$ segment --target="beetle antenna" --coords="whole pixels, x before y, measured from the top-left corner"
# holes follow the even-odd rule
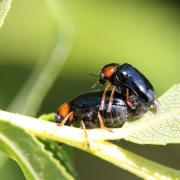
[[[96,88],[96,87],[99,83],[100,85],[99,80],[98,78],[97,80],[91,87],[92,89]],[[90,73],[88,74],[95,77],[99,77],[99,75],[95,73]]]

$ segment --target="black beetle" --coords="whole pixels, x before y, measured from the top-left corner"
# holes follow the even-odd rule
[[[105,103],[103,109],[99,112],[99,108],[101,104],[101,99],[103,92],[104,91],[100,91],[96,92],[92,92],[84,94],[78,96],[72,100],[63,104],[58,108],[56,116],[56,122],[60,125],[65,125],[63,124],[70,125],[79,124],[80,122],[81,127],[92,128],[99,128],[97,127],[103,128],[107,127],[108,128],[120,127],[122,125],[130,118],[136,118],[140,116],[146,112],[149,108],[149,104],[143,101],[133,94],[130,94],[129,97],[134,104],[136,104],[136,108],[135,109],[131,109],[127,104],[124,97],[121,93],[115,92],[114,95],[112,103],[111,111],[107,112],[106,110],[108,106],[111,92],[109,90],[106,94]]]
[[[112,88],[112,92],[108,109],[107,110],[109,113],[111,107],[113,95],[114,91],[116,90],[122,93],[126,97],[126,101],[129,106],[133,109],[135,108],[135,105],[131,102],[129,98],[129,94],[134,94],[140,98],[143,101],[149,104],[149,105],[153,105],[155,111],[157,110],[157,106],[155,102],[157,100],[156,97],[154,89],[151,83],[150,82],[141,72],[131,65],[126,63],[122,64],[122,65],[114,63],[110,63],[112,64],[105,65],[102,69],[100,73],[99,81],[101,84],[105,84],[107,82],[102,99],[100,109],[102,109],[104,102],[106,92],[111,86]]]
[[[72,126],[76,125],[82,127],[85,133],[86,142],[88,146],[90,145],[87,133],[86,128],[96,128],[98,127],[103,128],[111,132],[113,131],[109,128],[119,127],[123,125],[128,119],[132,119],[137,118],[141,116],[146,112],[148,111],[149,107],[149,103],[146,103],[133,94],[129,94],[129,98],[133,104],[137,107],[133,109],[128,106],[124,97],[121,93],[115,92],[113,98],[110,112],[107,112],[107,110],[111,94],[110,90],[106,93],[105,102],[103,107],[102,110],[98,110],[100,109],[103,91],[98,91],[100,92],[92,92],[84,94],[78,96],[72,100],[61,105],[58,109],[56,115],[56,122],[61,126],[65,124],[68,125]]]

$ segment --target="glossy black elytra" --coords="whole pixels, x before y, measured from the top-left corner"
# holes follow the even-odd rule
[[[108,91],[106,95],[105,102],[102,110],[100,111],[99,112],[99,108],[101,104],[101,99],[103,92],[104,91],[101,91],[97,92],[92,92],[80,95],[75,98],[69,102],[67,102],[63,104],[58,108],[56,116],[56,120],[59,125],[65,125],[63,124],[70,125],[79,124],[80,122],[81,127],[86,128],[96,128],[98,127],[103,128],[107,127],[108,128],[120,127],[122,125],[130,118],[135,118],[140,116],[146,112],[149,108],[149,104],[144,102],[136,96],[134,94],[130,94],[129,98],[136,104],[136,108],[135,109],[131,109],[127,104],[124,97],[119,93],[115,92],[114,95],[112,103],[111,111],[109,112],[106,111],[107,107],[108,107],[110,95],[111,93]]]
[[[102,69],[100,73],[99,83],[104,84],[108,81],[102,98],[102,101],[100,109],[101,109],[103,105],[106,92],[109,88],[111,85],[112,89],[112,93],[111,98],[112,101],[113,94],[116,89],[118,91],[125,95],[126,99],[126,101],[131,108],[135,108],[135,105],[129,100],[128,96],[133,93],[137,96],[143,101],[149,104],[149,105],[153,105],[155,110],[156,110],[157,107],[155,103],[156,99],[156,97],[154,89],[151,83],[150,82],[141,72],[131,65],[126,63],[122,64],[122,65],[114,63],[110,63],[112,64],[105,65]],[[108,111],[110,111],[111,101],[108,108]]]

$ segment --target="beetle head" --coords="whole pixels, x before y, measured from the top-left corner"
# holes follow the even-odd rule
[[[57,123],[61,123],[61,122],[71,111],[71,107],[70,103],[67,103],[67,102],[63,104],[58,108],[56,115],[55,119],[56,117],[56,121]]]
[[[100,73],[99,81],[101,84],[105,84],[106,81],[111,79],[116,71],[118,66],[120,65],[113,63],[110,64],[106,65],[102,68],[102,69]]]

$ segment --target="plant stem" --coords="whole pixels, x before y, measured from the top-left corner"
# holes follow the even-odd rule
[[[70,54],[72,48],[73,40],[73,28],[68,16],[65,11],[61,1],[55,0],[50,1],[46,0],[47,8],[54,24],[55,28],[55,44],[49,56],[48,51],[48,53],[44,56],[48,56],[43,58],[47,58],[46,63],[44,59],[41,63],[42,59],[38,62],[29,78],[12,103],[8,109],[10,111],[22,113],[28,115],[35,116],[44,98],[53,84],[65,62],[68,58]]]
[[[4,19],[5,19],[7,14],[11,7],[11,4],[13,0],[1,0],[0,3],[0,29],[4,23]]]
[[[58,126],[54,123],[34,118],[22,115],[10,113],[5,111],[0,111],[0,119],[7,122],[11,123],[26,130],[32,134],[41,138],[45,138],[61,142],[80,149],[90,153],[113,164],[130,172],[140,177],[148,179],[148,178],[165,179],[178,179],[180,176],[180,171],[164,166],[144,158],[106,141],[94,141],[92,137],[89,137],[90,143],[90,147],[88,147],[85,140],[85,136],[83,130],[76,128],[69,127],[65,126],[61,127]],[[98,130],[96,130],[94,136],[98,135]],[[92,131],[93,130],[88,130],[88,133]]]

